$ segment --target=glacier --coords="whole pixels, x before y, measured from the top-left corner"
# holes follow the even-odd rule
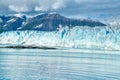
[[[79,49],[80,48],[89,49],[93,49],[110,50],[120,50],[120,30],[113,31],[113,30],[107,27],[96,27],[92,28],[85,26],[83,27],[77,26],[73,28],[71,28],[71,29],[67,27],[63,28],[59,29],[61,30],[51,32],[37,31],[16,31],[4,32],[0,34],[0,44],[3,45],[11,45],[28,46],[36,46],[40,47],[43,46],[48,47],[65,48],[75,48]]]

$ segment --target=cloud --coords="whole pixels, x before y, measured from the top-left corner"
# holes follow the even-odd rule
[[[38,5],[37,3],[36,5],[38,6],[35,6],[34,10],[37,11],[51,11],[60,9],[64,7],[65,7],[65,1],[63,0],[45,0],[41,2],[39,2],[41,0],[38,0]]]
[[[26,13],[36,12],[53,11],[59,12],[67,15],[80,15],[78,14],[83,15],[81,14],[88,15],[99,15],[104,14],[109,15],[107,14],[112,15],[118,15],[120,14],[119,10],[120,12],[120,0],[102,0],[104,1],[98,0],[0,0],[0,14],[8,13],[6,14],[12,13],[19,12],[17,13],[22,12],[28,12]],[[116,5],[113,5],[114,4]]]
[[[10,5],[8,6],[11,11],[20,12],[25,12],[29,11],[27,7],[28,6],[21,6],[21,7],[13,5]]]
[[[3,5],[1,6],[0,7],[4,6],[3,9],[5,8],[9,11],[7,12],[27,12],[31,10],[30,8],[32,8],[28,6],[28,4],[27,0],[9,0],[3,1],[5,0],[1,0],[0,3],[0,5]]]
[[[55,2],[52,6],[52,9],[56,10],[61,8],[65,7],[65,5],[63,1],[59,1]]]
[[[65,7],[65,2],[67,1],[61,0],[35,0],[37,1],[33,0],[28,0],[30,1],[26,0],[1,0],[0,3],[10,10],[10,11],[19,12],[23,12],[38,11],[48,11],[57,10],[62,8]]]

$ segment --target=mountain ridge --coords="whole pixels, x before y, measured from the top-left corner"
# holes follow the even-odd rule
[[[0,16],[0,32],[7,31],[12,31],[23,30],[21,31],[26,30],[31,30],[46,31],[54,31],[58,29],[59,27],[63,27],[68,26],[70,28],[77,26],[87,26],[91,27],[100,26],[106,26],[106,24],[102,23],[102,22],[85,19],[81,20],[80,19],[76,19],[68,18],[56,13],[45,13],[43,14],[39,14],[30,18],[29,19],[26,15],[18,16],[12,15],[14,16]]]

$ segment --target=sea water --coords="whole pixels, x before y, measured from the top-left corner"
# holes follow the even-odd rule
[[[50,50],[44,49],[46,50],[34,49],[14,49],[4,48],[0,48],[0,80],[120,80],[120,52],[118,51],[108,51],[90,50],[86,50],[82,49],[76,50],[78,49],[56,50]]]

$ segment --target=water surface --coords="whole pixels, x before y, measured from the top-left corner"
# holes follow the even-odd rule
[[[1,48],[0,51],[0,80],[120,80],[120,52],[118,51],[107,51],[89,50],[48,50],[30,49],[7,49]]]

